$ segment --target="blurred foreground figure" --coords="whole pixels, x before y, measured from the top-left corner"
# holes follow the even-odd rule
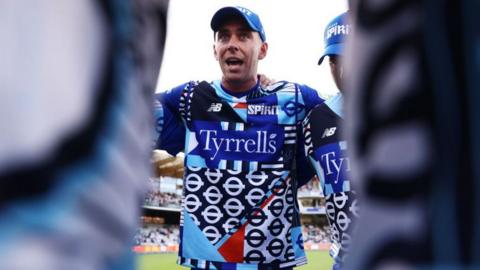
[[[5,0],[0,3],[0,37],[2,48],[0,55],[2,62],[0,77],[2,88],[0,92],[0,240],[0,269],[134,269],[134,260],[130,248],[137,223],[146,180],[150,171],[149,159],[152,140],[153,94],[162,56],[165,37],[168,2],[163,0],[123,1],[72,1],[55,0],[36,2],[12,0]]]
[[[352,170],[355,181],[360,184],[359,193],[362,206],[362,214],[357,227],[358,233],[353,236],[351,257],[347,261],[347,269],[480,269],[480,116],[480,21],[478,1],[410,1],[394,0],[390,1],[352,1],[351,10],[353,14],[354,34],[347,50],[348,86],[352,95],[347,100],[347,130],[351,144]]]

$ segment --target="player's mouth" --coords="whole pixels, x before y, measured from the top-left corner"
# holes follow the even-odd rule
[[[243,60],[239,59],[240,58],[231,57],[229,58],[227,58],[225,62],[228,65],[226,66],[232,67],[239,66],[243,64]]]

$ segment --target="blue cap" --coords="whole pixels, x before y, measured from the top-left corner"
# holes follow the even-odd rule
[[[246,8],[237,6],[236,7],[230,6],[228,7],[224,7],[218,10],[213,16],[211,22],[211,27],[214,32],[218,31],[218,30],[226,20],[233,18],[231,17],[239,16],[244,19],[252,30],[258,32],[262,41],[264,42],[266,41],[266,37],[264,29],[259,17],[259,16],[252,11]]]
[[[343,13],[332,20],[327,26],[325,30],[324,35],[325,50],[318,62],[319,66],[321,64],[325,56],[330,55],[342,55],[344,48],[344,42],[346,38],[350,33],[351,29],[351,25],[348,21],[348,11]]]

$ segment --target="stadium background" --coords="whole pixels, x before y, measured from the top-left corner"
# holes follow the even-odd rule
[[[137,230],[134,240],[133,251],[137,253],[138,263],[137,269],[141,270],[166,269],[186,269],[176,265],[176,254],[178,250],[180,209],[183,184],[182,179],[167,177],[149,178],[149,190],[146,195],[143,204],[143,214],[140,221],[141,226]],[[299,189],[298,195],[303,231],[304,245],[309,261],[308,265],[297,268],[301,270],[320,269],[330,269],[332,262],[328,254],[330,234],[326,213],[324,198],[320,196],[319,181],[315,178]]]

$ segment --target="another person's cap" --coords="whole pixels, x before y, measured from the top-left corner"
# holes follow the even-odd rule
[[[321,64],[325,56],[330,55],[342,55],[344,50],[344,42],[346,38],[350,33],[351,29],[351,25],[348,21],[348,11],[336,17],[328,24],[325,30],[324,35],[325,50],[318,62],[318,66]]]
[[[222,25],[229,19],[233,17],[238,16],[244,19],[252,30],[258,32],[260,36],[262,41],[264,42],[266,41],[266,37],[264,29],[259,17],[259,16],[252,11],[246,8],[237,6],[236,7],[230,6],[228,7],[224,7],[218,10],[213,16],[211,22],[211,27],[214,32],[217,32]]]

